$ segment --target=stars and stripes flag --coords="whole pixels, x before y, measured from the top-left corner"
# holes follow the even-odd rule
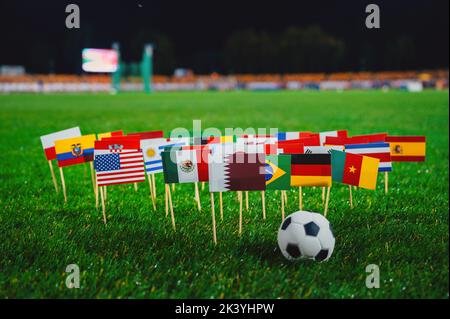
[[[101,141],[96,141],[94,151],[94,166],[96,173],[97,186],[103,186],[117,184],[133,183],[145,181],[145,174],[143,156],[140,146],[140,139],[136,137],[129,137],[125,138],[108,138]]]

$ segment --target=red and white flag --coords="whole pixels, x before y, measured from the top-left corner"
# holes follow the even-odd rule
[[[55,140],[61,140],[70,138],[81,137],[81,132],[79,127],[74,127],[64,130],[63,130],[46,135],[40,137],[41,141],[47,160],[52,160],[56,159],[55,144]]]
[[[145,173],[143,155],[140,146],[140,141],[139,137],[130,137],[126,138],[110,138],[95,142],[94,157],[94,165],[96,172],[97,185],[100,186],[140,182],[145,182]]]

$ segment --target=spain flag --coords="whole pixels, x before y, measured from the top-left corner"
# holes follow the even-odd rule
[[[387,136],[386,140],[390,145],[391,158],[392,162],[421,162],[425,161],[426,149],[426,140],[425,136]]]
[[[55,147],[56,157],[58,162],[58,166],[61,167],[69,166],[87,162],[93,161],[94,151],[94,145],[96,138],[95,134],[94,134],[77,137],[59,140],[55,141]]]

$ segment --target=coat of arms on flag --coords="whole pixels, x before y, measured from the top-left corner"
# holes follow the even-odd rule
[[[393,162],[420,162],[425,161],[426,147],[426,140],[425,136],[387,136],[386,140],[390,145],[390,151],[391,157]]]
[[[92,161],[94,153],[94,144],[96,137],[94,134],[77,137],[59,140],[55,140],[55,148],[56,156],[58,163],[58,167],[63,167]]]
[[[165,183],[190,183],[208,181],[208,159],[209,147],[191,147],[191,149],[183,149],[175,147],[167,151],[162,152],[161,154],[164,176]]]
[[[98,187],[107,185],[142,182],[145,181],[145,174],[142,151],[141,152],[139,138],[131,137],[127,137],[125,138],[109,138],[98,141],[95,142],[94,158],[94,166],[96,173],[96,179]]]

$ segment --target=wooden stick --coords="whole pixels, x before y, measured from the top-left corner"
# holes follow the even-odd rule
[[[282,221],[284,221],[285,215],[285,207],[284,209],[285,204],[284,199],[285,201],[284,194],[282,194],[286,191],[282,190],[281,193],[281,209]]]
[[[168,214],[168,208],[169,210],[168,203],[168,186],[169,188],[168,184],[165,184],[165,214],[167,218]]]
[[[198,210],[201,211],[201,206],[200,197],[199,193],[198,182],[193,183],[195,184],[195,199],[197,202]]]
[[[153,190],[152,181],[151,175],[147,175],[148,179],[149,187],[150,191],[150,195],[152,202],[153,210],[156,211],[156,207],[155,198],[153,194]]]
[[[330,187],[331,189],[330,185],[327,189],[326,199],[325,203],[324,216],[328,215],[327,214],[329,202],[330,194]]]
[[[60,174],[62,186],[64,198],[64,202],[67,202],[67,198],[65,182],[63,171],[63,169],[64,168],[60,167]]]
[[[97,210],[99,206],[99,188],[96,182],[95,191],[95,204]]]
[[[135,181],[134,185],[134,189],[136,193],[138,190],[138,185]]]
[[[261,192],[262,200],[262,205],[263,219],[266,219],[266,215],[265,202],[265,191],[263,191]]]
[[[106,226],[107,221],[106,218],[105,205],[104,188],[105,187],[100,187],[100,191],[101,201],[102,209],[103,221]]]
[[[285,202],[285,205],[287,205],[288,201],[287,191],[283,191],[285,192],[282,191],[284,198]]]
[[[175,192],[175,183],[172,183],[172,191]]]
[[[220,208],[220,212],[221,220],[223,220],[223,199],[222,192],[219,192],[219,196]]]
[[[388,192],[388,172],[385,172],[385,194],[389,193]]]
[[[245,191],[245,197],[246,207],[246,211],[250,210],[249,209],[249,204],[248,191]]]
[[[352,187],[353,186],[349,185],[349,198],[350,208],[353,208],[353,204],[352,191]]]
[[[105,203],[107,200],[107,186],[103,186],[104,188]]]
[[[150,175],[152,180],[153,195],[156,201],[156,199],[157,192],[156,187],[155,174],[153,173]]]
[[[213,234],[213,238],[214,244],[217,244],[216,227],[215,213],[214,200],[214,194],[215,193],[211,192],[211,206],[212,222]]]
[[[322,198],[321,196],[322,200],[323,205],[324,204],[326,191],[326,187],[322,187]]]
[[[168,189],[168,197],[170,210],[172,223],[173,229],[175,231],[176,231],[176,227],[175,223],[173,207],[171,195],[171,191],[169,186]]]
[[[96,189],[96,183],[94,167],[92,160],[91,162],[89,162],[91,178],[92,183],[94,192],[95,195]]]
[[[56,193],[60,192],[59,191],[57,182],[53,167],[52,162],[51,160],[48,160],[48,162],[51,174],[52,179],[55,189]]]
[[[201,186],[201,190],[204,191],[205,187],[205,182],[202,182]]]
[[[303,210],[303,197],[302,192],[302,188],[300,185],[299,190],[299,209],[302,210]]]
[[[239,223],[239,236],[241,236],[242,232],[242,222],[243,218],[242,213],[243,208],[242,191],[239,191]]]

